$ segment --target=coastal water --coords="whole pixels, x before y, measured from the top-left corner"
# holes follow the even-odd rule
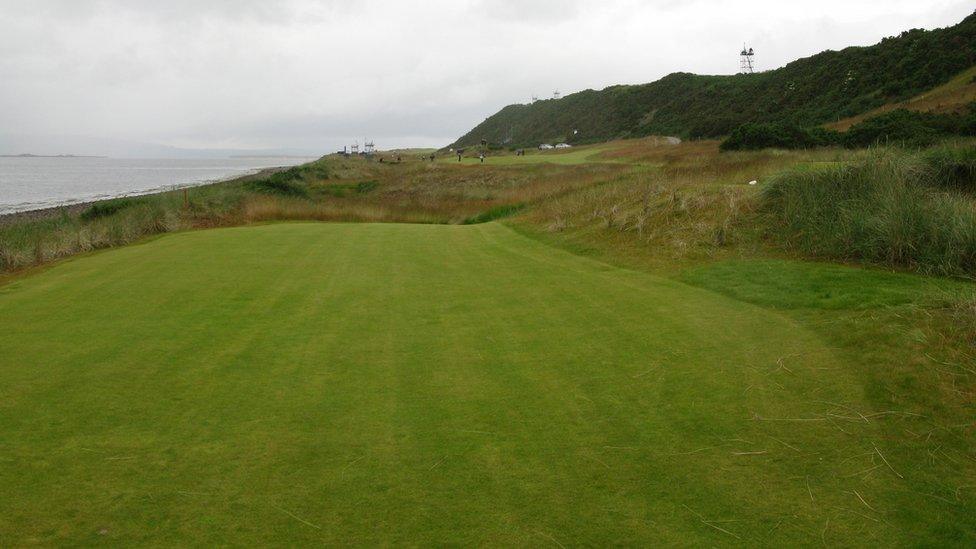
[[[252,173],[263,168],[294,165],[309,162],[312,158],[272,157],[206,159],[123,159],[67,157],[0,157],[0,214],[31,210],[115,197],[144,194],[185,186],[199,185]]]

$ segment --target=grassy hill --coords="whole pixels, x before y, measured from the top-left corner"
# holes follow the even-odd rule
[[[723,136],[743,123],[763,121],[790,121],[805,126],[825,124],[860,115],[892,103],[903,102],[949,82],[960,73],[976,65],[976,13],[953,27],[931,30],[913,29],[869,47],[853,47],[838,51],[827,51],[774,70],[753,75],[713,76],[676,73],[650,84],[630,86],[612,86],[601,91],[587,90],[556,100],[545,100],[526,105],[509,105],[476,127],[453,145],[459,147],[477,145],[482,139],[510,146],[533,146],[541,142],[562,140],[579,143],[661,134],[695,138]]]

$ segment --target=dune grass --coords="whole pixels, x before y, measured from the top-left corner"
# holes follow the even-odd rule
[[[0,288],[0,423],[0,545],[88,545],[102,541],[123,545],[461,544],[466,545],[847,545],[964,544],[976,536],[972,441],[953,415],[892,399],[891,394],[938,394],[902,385],[868,358],[853,356],[786,316],[671,280],[609,266],[550,248],[494,223],[471,226],[372,224],[283,224],[182,233],[73,260]],[[849,276],[848,285],[885,283]]]
[[[303,166],[180,191],[96,203],[80,213],[67,211],[41,220],[0,220],[0,273],[8,273],[94,250],[130,244],[151,235],[193,229],[244,225],[257,222],[294,220],[429,223],[460,223],[474,219],[488,220],[502,211],[512,212],[518,206],[592,185],[628,167],[622,164],[603,163],[527,164],[519,166],[491,166],[481,171],[447,163],[426,163],[412,157],[397,165],[356,158],[348,159],[332,156]]]
[[[927,157],[882,150],[859,162],[818,170],[789,171],[775,178],[763,191],[762,209],[772,221],[770,232],[787,246],[813,256],[865,261],[941,275],[976,276],[976,206],[971,195],[951,191],[951,187],[972,187],[972,152],[969,148],[964,154],[931,154]]]

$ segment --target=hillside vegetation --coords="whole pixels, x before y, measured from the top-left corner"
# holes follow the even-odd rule
[[[839,131],[844,131],[865,120],[894,110],[903,109],[912,111],[942,114],[964,114],[966,107],[976,102],[976,66],[961,72],[947,83],[900,102],[893,102],[859,115],[826,124],[827,128]]]
[[[647,85],[615,86],[599,91],[587,90],[556,100],[545,100],[526,105],[511,105],[489,118],[458,140],[453,147],[470,147],[484,141],[520,148],[563,139],[574,144],[653,135],[674,135],[689,138],[725,136],[740,125],[752,122],[788,122],[804,127],[836,122],[894,103],[903,102],[946,83],[976,64],[976,13],[953,27],[928,31],[913,29],[869,47],[853,47],[838,51],[827,51],[774,70],[752,75],[712,76],[676,73]]]

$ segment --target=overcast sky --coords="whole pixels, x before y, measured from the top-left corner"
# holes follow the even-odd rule
[[[427,1],[229,0],[0,0],[0,133],[85,136],[153,142],[183,147],[240,148],[295,147],[329,151],[355,139],[374,138],[380,147],[444,146],[503,106],[539,97],[617,84],[650,82],[674,71],[726,74],[738,71],[738,52],[744,41],[756,49],[759,68],[770,69],[823,50],[870,44],[911,27],[933,28],[955,24],[976,8],[976,2],[955,0],[822,0],[814,1],[634,0],[433,0]]]

